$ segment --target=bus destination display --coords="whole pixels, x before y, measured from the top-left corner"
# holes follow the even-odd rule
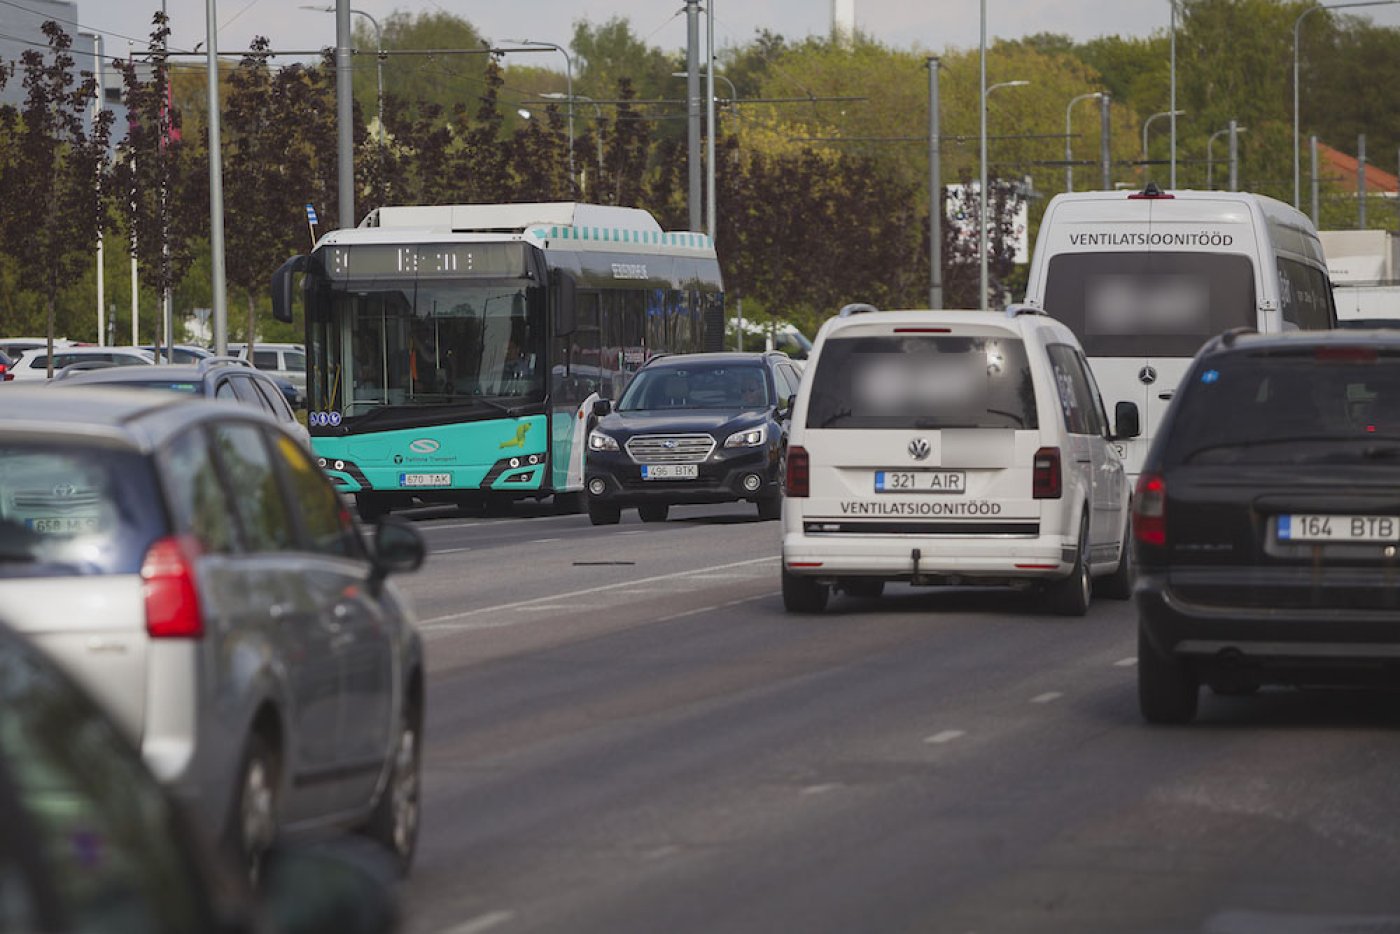
[[[519,243],[436,243],[432,244],[379,244],[332,246],[325,248],[325,264],[328,275],[333,279],[402,277],[421,278],[456,277],[520,277],[526,273],[523,245]]]

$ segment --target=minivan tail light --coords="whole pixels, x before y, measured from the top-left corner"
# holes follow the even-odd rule
[[[810,488],[810,464],[809,455],[802,446],[790,446],[787,452],[786,459],[786,471],[784,481],[784,494],[789,497],[808,497]]]
[[[1062,493],[1062,478],[1060,450],[1056,447],[1043,447],[1036,452],[1033,461],[1032,488],[1033,499],[1059,499]]]
[[[1164,478],[1158,474],[1143,473],[1139,478],[1135,491],[1133,513],[1133,527],[1135,539],[1144,544],[1154,546],[1166,546],[1166,488]]]
[[[200,638],[203,634],[202,612],[195,581],[194,564],[200,549],[196,540],[188,536],[172,536],[157,540],[148,548],[141,570],[146,613],[146,630],[151,638]]]

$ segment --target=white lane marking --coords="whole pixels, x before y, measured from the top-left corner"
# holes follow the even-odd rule
[[[1061,692],[1046,692],[1031,699],[1030,702],[1036,704],[1046,704],[1054,701],[1064,696]]]
[[[546,538],[542,539],[531,540],[530,543],[535,544],[545,543],[549,543],[561,541],[561,538]]]
[[[515,912],[507,910],[499,910],[484,914],[458,925],[441,930],[440,934],[479,934],[515,919]]]
[[[451,554],[471,551],[471,547],[463,547],[459,548],[437,549],[429,551],[429,557],[440,555]]]
[[[566,610],[572,610],[576,609],[581,610],[594,609],[595,607],[591,605],[581,604],[533,604],[535,605],[517,607],[513,608],[515,612],[540,612]]]
[[[634,535],[643,534],[644,530],[637,529],[639,530],[624,530],[616,534],[623,535]]]
[[[770,595],[766,593],[722,603],[693,609],[658,618],[653,622],[665,622],[710,612],[765,598]]]
[[[924,742],[930,744],[944,744],[953,741],[966,735],[965,731],[953,729],[943,731],[925,738]]]
[[[1138,661],[1137,657],[1134,656],[1121,659],[1113,663],[1115,667],[1132,667],[1136,665]]]
[[[805,787],[801,789],[800,794],[805,795],[820,795],[837,789],[842,786],[838,783],[824,783]]]
[[[500,605],[475,609],[420,621],[419,630],[472,628],[473,624],[454,622],[475,616],[500,612],[539,603],[555,602],[596,593],[627,589],[638,585],[668,580],[675,580],[693,577],[708,571],[778,562],[780,557],[775,555],[761,558],[744,560],[716,566],[666,574],[589,588]],[[485,624],[480,628],[491,628],[494,624]]]
[[[670,593],[674,592],[674,588],[636,588],[635,587],[617,591],[618,594],[635,595],[663,593]]]

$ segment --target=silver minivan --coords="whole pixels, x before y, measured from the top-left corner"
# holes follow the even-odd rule
[[[424,692],[423,650],[409,611],[385,575],[418,567],[424,553],[421,538],[408,524],[385,521],[368,549],[334,490],[299,441],[254,409],[141,391],[14,387],[0,416],[0,601],[11,623],[87,687],[140,750],[148,766],[213,833],[254,864],[281,831],[337,825],[362,831],[390,847],[405,870],[413,857],[418,823],[418,775]]]
[[[877,597],[891,580],[926,586],[988,584],[1037,588],[1054,611],[1077,616],[1087,612],[1092,589],[1125,600],[1131,592],[1130,550],[1127,546],[1129,491],[1111,441],[1137,433],[1135,405],[1124,402],[1112,429],[1078,342],[1066,326],[1023,306],[1003,313],[963,311],[880,311],[850,305],[821,328],[796,398],[786,455],[781,578],[785,607],[796,612],[822,611],[833,587],[854,597]]]

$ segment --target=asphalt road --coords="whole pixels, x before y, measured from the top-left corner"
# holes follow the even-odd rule
[[[838,597],[822,617],[785,616],[778,593],[777,524],[753,519],[751,507],[681,509],[665,525],[644,525],[630,512],[620,526],[598,528],[539,509],[515,519],[422,519],[432,555],[421,573],[400,583],[416,602],[430,658],[423,831],[416,868],[403,893],[409,934],[508,932],[1209,932],[1213,934],[1367,933],[1400,930],[1400,697],[1364,693],[1267,691],[1253,698],[1204,698],[1200,720],[1187,728],[1147,728],[1136,710],[1134,618],[1128,603],[1097,602],[1085,619],[1043,615],[1033,598],[1005,591],[889,589],[880,601]]]

